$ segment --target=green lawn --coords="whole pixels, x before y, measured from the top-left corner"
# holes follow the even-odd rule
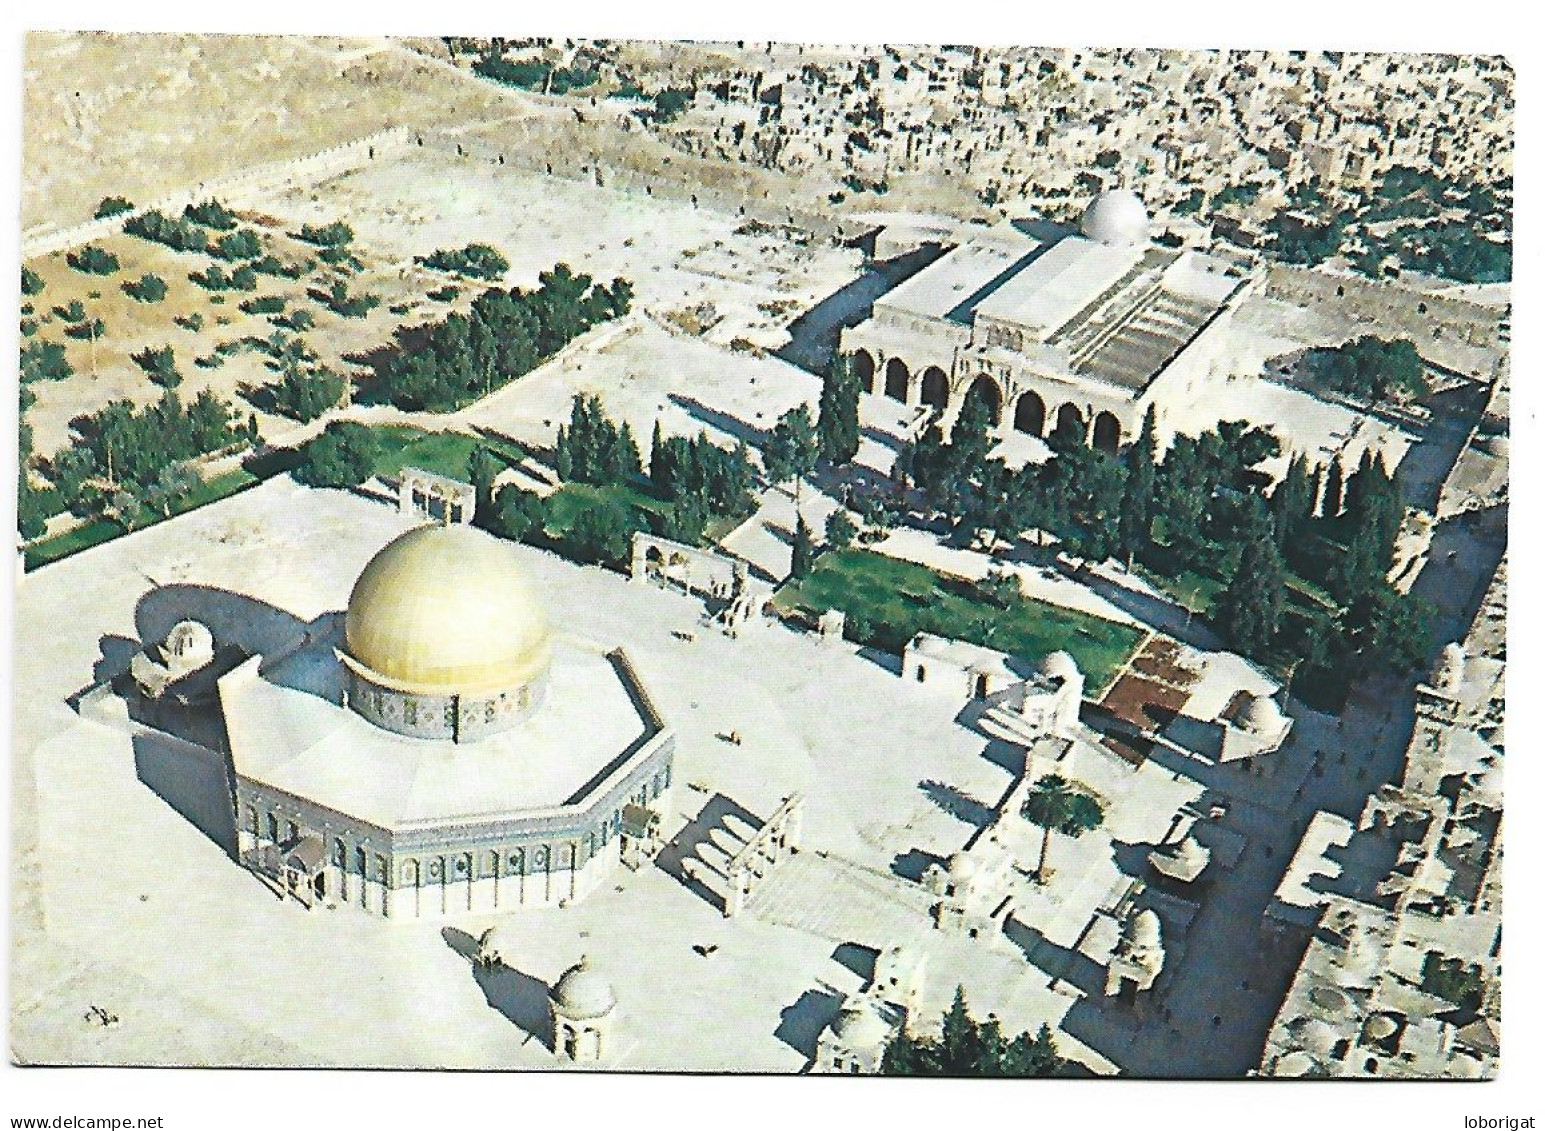
[[[1217,596],[1225,587],[1225,583],[1216,578],[1190,569],[1173,576],[1166,576],[1138,562],[1135,567],[1135,572],[1166,594],[1178,604],[1195,614],[1203,616],[1210,615]]]
[[[968,581],[869,551],[851,550],[822,554],[809,578],[787,583],[776,599],[782,609],[813,615],[836,607],[868,624],[862,640],[891,652],[899,652],[906,641],[919,632],[966,640],[1032,660],[1055,650],[1069,651],[1084,672],[1091,692],[1104,687],[1135,650],[1143,634],[1135,628],[1034,600],[1021,599],[1005,610],[980,598]]]
[[[578,483],[568,483],[547,498],[545,528],[548,534],[560,541],[568,534],[580,514],[595,507],[612,503],[641,518],[641,525],[649,525],[642,518],[641,512],[663,513],[669,505],[635,487],[618,485],[604,487]]]
[[[381,425],[370,428],[381,448],[373,470],[376,475],[384,477],[395,476],[403,468],[409,466],[465,482],[469,479],[471,454],[478,448],[485,447],[512,463],[525,454],[506,442],[453,432],[433,432],[406,425]]]
[[[381,449],[374,466],[375,475],[386,477],[393,476],[408,466],[463,481],[468,480],[470,455],[481,444],[475,438],[454,432],[436,433],[402,425],[385,425],[371,428]]]

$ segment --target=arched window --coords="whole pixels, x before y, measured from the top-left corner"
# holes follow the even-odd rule
[[[1076,405],[1068,403],[1061,406],[1057,413],[1055,426],[1050,441],[1055,450],[1068,450],[1075,447],[1083,447],[1086,441],[1086,421]]]

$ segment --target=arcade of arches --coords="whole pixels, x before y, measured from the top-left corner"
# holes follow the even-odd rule
[[[1013,403],[1011,426],[1016,431],[1045,439],[1049,429],[1076,430],[1083,435],[1085,443],[1111,454],[1116,453],[1124,439],[1122,425],[1114,413],[1103,410],[1090,417],[1074,402],[1065,402],[1054,410],[1039,393],[1032,390],[1021,393]],[[949,378],[938,365],[927,365],[915,378],[904,360],[894,357],[885,360],[882,368],[869,350],[860,348],[850,355],[852,368],[866,394],[882,394],[901,403],[918,403],[943,411],[950,400]],[[1004,395],[998,384],[988,376],[978,376],[968,390],[986,401],[994,427],[1004,423]]]

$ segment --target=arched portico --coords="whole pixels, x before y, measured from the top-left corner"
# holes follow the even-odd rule
[[[1042,398],[1033,391],[1027,391],[1018,398],[1015,409],[1014,426],[1016,430],[1039,437],[1043,436],[1045,429],[1046,407]]]
[[[884,391],[886,396],[904,403],[907,399],[907,392],[910,379],[910,373],[906,365],[901,359],[893,357],[886,362],[885,368]]]
[[[1113,455],[1119,450],[1121,439],[1121,425],[1115,415],[1108,411],[1101,411],[1095,418],[1093,428],[1093,447]]]

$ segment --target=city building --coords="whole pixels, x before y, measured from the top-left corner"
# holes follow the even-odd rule
[[[345,614],[323,618],[279,654],[242,656],[216,670],[224,652],[203,625],[183,623],[136,662],[125,696],[158,699],[156,723],[182,738],[207,731],[206,744],[228,755],[240,862],[309,907],[355,907],[386,918],[413,919],[566,904],[589,894],[627,851],[634,867],[658,848],[658,816],[671,788],[674,738],[624,651],[555,635],[509,544],[469,526],[429,524],[408,531],[377,552],[356,581]],[[205,696],[177,695],[204,685]]]
[[[1041,438],[1059,428],[1110,453],[1135,437],[1150,406],[1163,422],[1171,405],[1189,404],[1229,378],[1229,322],[1256,279],[1224,259],[1150,244],[1147,211],[1134,193],[1118,189],[1092,200],[1076,233],[1041,225],[1006,224],[965,242],[875,302],[871,318],[843,332],[841,346],[868,392],[930,408],[952,420],[971,391],[985,400],[994,424]]]

